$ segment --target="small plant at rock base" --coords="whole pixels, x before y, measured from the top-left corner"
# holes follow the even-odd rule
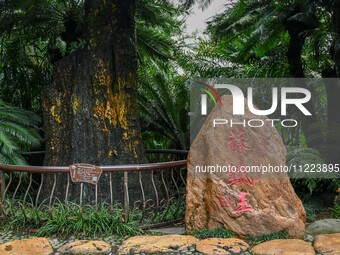
[[[204,229],[191,232],[190,234],[200,239],[211,238],[230,238],[235,237],[235,233],[222,227],[218,227],[216,228],[211,230],[207,229]]]
[[[310,200],[307,200],[303,201],[303,205],[306,212],[306,221],[310,223],[314,222],[316,219],[316,213],[318,210],[318,204],[309,199]]]
[[[285,232],[278,232],[276,233],[269,234],[265,234],[258,236],[249,236],[245,238],[246,242],[250,243],[251,245],[255,245],[259,244],[263,242],[269,241],[277,239],[288,239],[291,237]]]
[[[333,208],[330,209],[333,211],[334,216],[336,219],[340,219],[340,204],[336,204]]]

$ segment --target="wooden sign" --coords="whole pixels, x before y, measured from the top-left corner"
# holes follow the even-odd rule
[[[102,173],[102,169],[90,164],[72,164],[74,165],[70,165],[69,170],[70,168],[70,173],[72,182],[90,183],[91,184],[96,185],[98,182]]]

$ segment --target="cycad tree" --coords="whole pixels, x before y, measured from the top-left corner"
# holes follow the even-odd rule
[[[42,99],[42,107],[46,145],[45,165],[67,165],[78,162],[102,165],[141,163],[145,160],[141,140],[140,124],[137,109],[137,63],[146,60],[151,62],[164,61],[173,58],[174,54],[169,48],[175,43],[171,38],[163,35],[175,22],[168,23],[176,16],[171,1],[135,0],[118,0],[104,1],[98,0],[42,1],[26,0],[24,1],[14,1],[4,8],[5,12],[1,12],[1,21],[14,23],[5,27],[13,30],[6,30],[0,36],[6,35],[8,41],[15,30],[19,41],[23,33],[28,36],[27,41],[35,47],[40,46],[35,42],[42,41],[43,54],[50,60],[49,67],[53,69],[52,82],[47,82]],[[56,195],[63,194],[65,182],[61,179],[57,181]],[[106,196],[108,187],[104,185],[101,189],[99,196]],[[53,180],[46,178],[46,190]],[[32,30],[32,36],[27,32]],[[149,58],[142,58],[145,54]],[[30,70],[24,69],[24,73]]]
[[[186,85],[186,78],[178,75],[172,75],[171,71],[176,72],[172,70],[167,72],[153,69],[143,69],[144,73],[140,75],[141,85],[139,89],[139,106],[141,113],[142,127],[146,140],[152,140],[158,141],[163,148],[184,149],[188,149],[189,145],[189,118],[188,114],[189,110],[189,93],[188,88]],[[151,145],[149,141],[149,146],[156,146],[155,144]]]
[[[138,99],[143,135],[143,143],[148,148],[169,148],[184,149],[188,148],[189,131],[188,116],[189,95],[185,83],[186,79],[178,74],[178,56],[183,54],[183,47],[184,43],[181,34],[183,25],[184,9],[174,5],[169,1],[154,1],[140,0],[137,6],[137,45],[139,61],[138,79],[139,79]]]

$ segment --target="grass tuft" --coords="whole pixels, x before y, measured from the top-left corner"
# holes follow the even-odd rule
[[[273,240],[278,239],[288,239],[291,237],[285,232],[278,232],[276,233],[269,234],[265,234],[258,236],[249,236],[245,238],[246,242],[247,242],[252,245],[256,245],[261,243],[264,242]]]
[[[5,205],[7,215],[0,214],[0,230],[6,231],[23,232],[33,232],[38,236],[56,236],[60,238],[66,238],[70,236],[90,238],[110,236],[115,236],[117,239],[142,234],[141,225],[147,225],[160,222],[176,220],[180,218],[184,215],[185,207],[185,202],[183,199],[179,200],[172,200],[168,209],[164,209],[156,211],[147,210],[143,213],[139,208],[131,208],[128,222],[124,222],[124,211],[121,206],[117,205],[111,211],[109,205],[101,205],[96,208],[95,206],[87,205],[81,208],[78,204],[70,202],[66,204],[57,201],[52,207],[51,210],[45,205],[36,210],[31,202],[25,204],[25,214],[23,213],[21,199],[16,200],[12,203],[11,199],[7,199]]]
[[[191,233],[189,233],[199,239],[214,238],[230,238],[235,237],[235,233],[222,227],[218,227],[212,230],[206,229],[194,231]]]
[[[57,202],[53,207],[50,213],[47,208],[40,208],[38,215],[33,206],[27,206],[24,215],[21,209],[14,207],[11,214],[5,217],[3,216],[1,220],[4,224],[1,224],[1,229],[7,231],[19,231],[35,229],[35,235],[40,236],[51,236],[66,237],[70,236],[81,237],[87,237],[92,238],[100,236],[110,236],[114,235],[118,237],[123,237],[137,235],[141,233],[141,230],[138,226],[138,222],[132,220],[128,222],[124,222],[122,221],[124,214],[121,208],[115,207],[112,212],[108,207],[102,206],[97,209],[95,207],[87,205],[82,208],[82,213],[81,215],[79,205],[72,203],[65,205]]]

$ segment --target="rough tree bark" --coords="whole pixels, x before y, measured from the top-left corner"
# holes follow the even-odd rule
[[[136,84],[137,61],[135,43],[136,39],[134,18],[135,12],[135,0],[113,0],[109,1],[97,0],[85,0],[85,36],[88,46],[70,55],[55,63],[54,68],[53,82],[44,93],[42,105],[46,145],[45,165],[66,166],[75,163],[86,163],[98,165],[111,165],[135,163],[141,163],[144,159],[140,133],[140,125],[137,117]],[[58,176],[56,194],[60,197],[64,196],[66,183],[62,176]],[[109,186],[107,182],[107,176],[103,176],[102,184],[99,188],[100,195],[107,198]],[[122,191],[122,181],[116,179],[115,194]],[[50,176],[46,181],[46,192],[50,191],[53,178]],[[80,196],[74,185],[71,190],[71,197]],[[94,190],[89,184],[84,195],[88,195]]]

